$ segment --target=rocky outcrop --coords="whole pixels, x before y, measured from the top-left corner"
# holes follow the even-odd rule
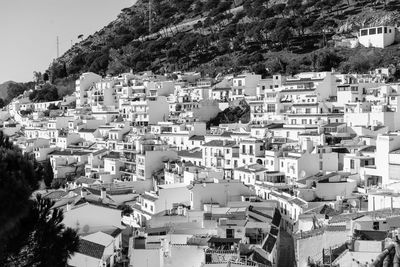
[[[364,11],[354,16],[351,16],[345,20],[342,24],[339,25],[338,30],[339,33],[347,33],[357,31],[361,28],[386,25],[387,26],[397,26],[400,22],[400,11],[379,11],[371,9],[370,10]]]

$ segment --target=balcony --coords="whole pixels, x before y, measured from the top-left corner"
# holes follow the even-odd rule
[[[136,172],[136,170],[132,168],[120,167],[120,172],[122,172],[130,174],[135,174]]]
[[[265,110],[263,109],[255,109],[251,111],[254,113],[257,114],[265,113]]]

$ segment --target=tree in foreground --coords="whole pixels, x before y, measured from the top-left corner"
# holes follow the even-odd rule
[[[62,223],[63,217],[62,211],[57,209],[51,209],[55,203],[38,195],[32,200],[32,194],[38,187],[38,182],[43,176],[43,172],[35,160],[22,154],[20,150],[11,143],[8,138],[0,130],[0,262],[2,266],[65,266],[68,259],[71,254],[78,249],[79,240],[75,231],[70,228],[66,228]]]
[[[20,234],[15,240],[21,244],[16,243],[16,250],[10,252],[7,259],[7,264],[14,266],[66,266],[68,260],[71,254],[78,250],[79,238],[75,230],[66,227],[62,224],[63,216],[62,210],[56,208],[52,209],[54,202],[45,198],[38,194],[32,204],[32,208],[30,214],[23,220],[24,224],[28,229]]]
[[[2,253],[14,236],[22,229],[21,220],[29,214],[31,203],[29,199],[33,191],[37,189],[39,178],[36,171],[35,172],[34,162],[22,154],[20,150],[14,146],[4,134],[0,130],[0,258]]]

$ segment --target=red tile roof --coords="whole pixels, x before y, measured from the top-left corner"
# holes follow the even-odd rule
[[[79,242],[79,246],[78,251],[79,253],[95,258],[100,259],[103,257],[104,249],[105,251],[105,246],[99,244],[83,239],[82,238]]]

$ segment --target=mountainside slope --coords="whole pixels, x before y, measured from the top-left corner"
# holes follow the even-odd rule
[[[7,92],[10,85],[11,84],[16,83],[12,81],[8,81],[6,82],[5,82],[1,84],[0,85],[0,98],[3,99],[7,98],[8,94],[8,92]]]
[[[108,73],[113,74],[131,70],[135,71],[152,70],[160,73],[178,70],[199,70],[212,75],[217,73],[238,72],[245,69],[264,74],[279,72],[294,73],[300,71],[340,69],[346,71],[362,71],[379,65],[388,65],[397,63],[394,59],[399,53],[395,48],[387,55],[387,49],[357,49],[351,52],[346,49],[334,49],[329,41],[335,33],[349,33],[362,27],[386,24],[393,25],[400,17],[400,2],[393,0],[304,0],[272,0],[268,1],[258,0],[227,0],[223,1],[211,0],[167,0],[153,1],[150,6],[147,0],[139,0],[133,7],[123,9],[117,19],[105,27],[74,46],[58,59],[48,70],[56,79],[88,71],[93,71],[104,75]],[[349,56],[359,53],[365,62],[349,62]],[[364,54],[371,54],[378,59],[378,54],[387,59],[370,61],[370,57]]]

